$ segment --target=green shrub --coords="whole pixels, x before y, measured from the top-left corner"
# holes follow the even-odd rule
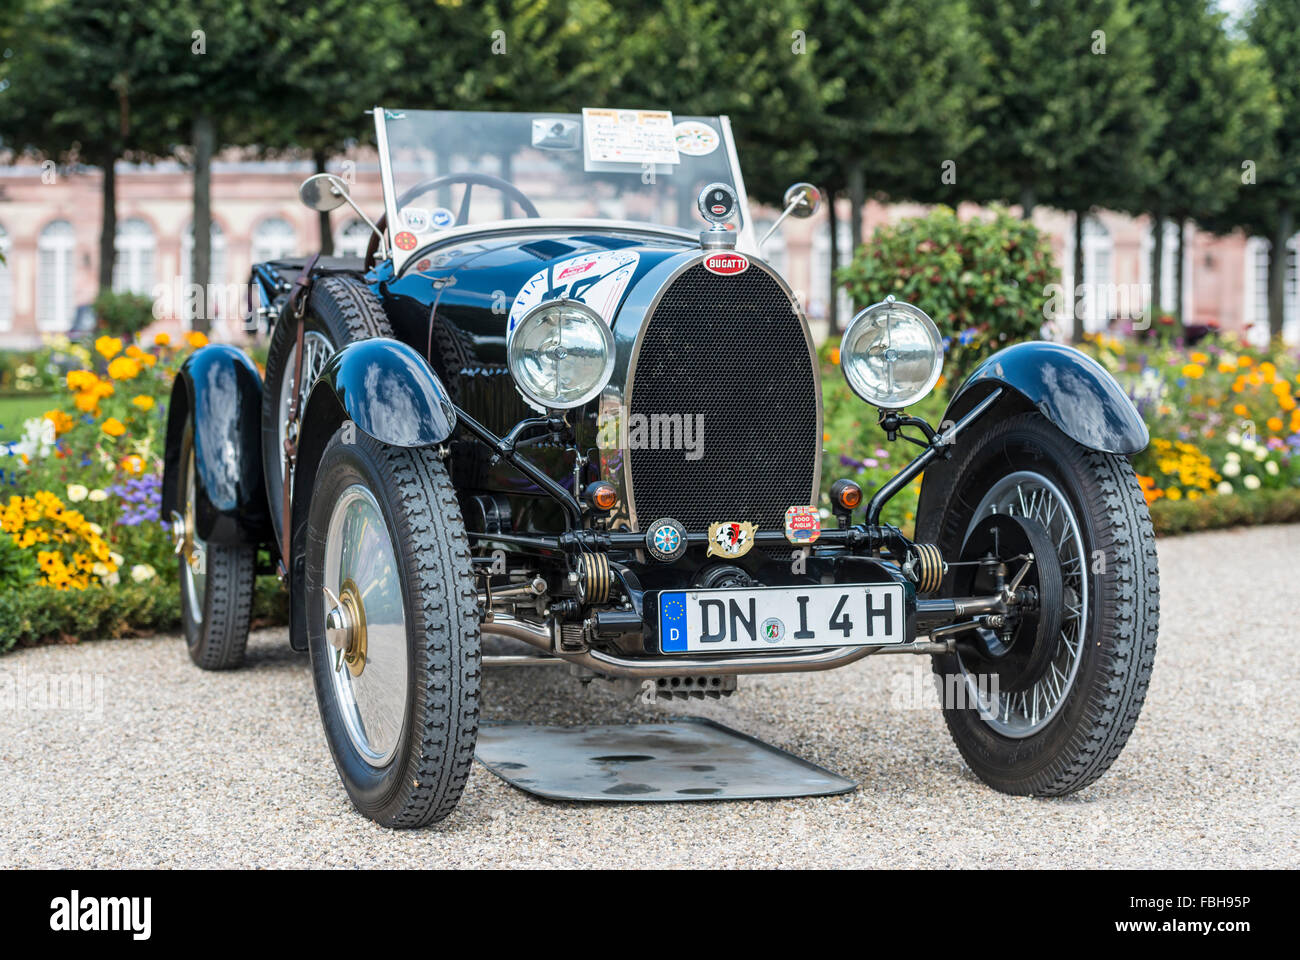
[[[997,210],[991,218],[960,220],[951,208],[940,206],[927,215],[880,227],[838,276],[859,309],[891,295],[926,310],[947,340],[945,375],[950,382],[958,382],[983,358],[1008,344],[1039,337],[1044,322],[1045,288],[1060,281],[1047,240],[1029,223]]]
[[[50,587],[29,587],[19,590],[0,591],[0,652],[4,652],[19,644],[28,645],[44,642],[104,639],[178,630],[181,624],[180,593],[175,582],[154,581],[146,584],[122,584],[112,587],[95,586],[82,590],[60,590]],[[286,596],[275,577],[264,576],[257,579],[253,614],[255,623],[263,626],[288,622]]]
[[[1157,535],[1170,535],[1237,526],[1300,522],[1300,489],[1261,490],[1250,493],[1173,501],[1162,499],[1150,504],[1150,510]]]
[[[110,335],[129,339],[153,321],[152,302],[146,297],[139,294],[104,291],[97,296],[93,303],[93,307],[100,329]]]

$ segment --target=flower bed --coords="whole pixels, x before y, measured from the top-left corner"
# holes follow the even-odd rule
[[[175,628],[179,623],[176,561],[160,515],[161,479],[167,401],[175,374],[187,355],[207,343],[201,334],[192,334],[177,346],[160,334],[147,347],[115,337],[101,336],[91,348],[62,341],[50,348],[69,368],[62,376],[63,391],[44,414],[24,422],[20,438],[0,447],[0,651],[16,643],[58,638],[115,635],[124,632]],[[273,590],[262,584],[259,592],[265,616],[275,618]]]

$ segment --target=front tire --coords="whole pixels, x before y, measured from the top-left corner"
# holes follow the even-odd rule
[[[1158,564],[1151,519],[1131,465],[1125,457],[1092,451],[1069,439],[1038,413],[1024,413],[977,428],[965,436],[954,465],[927,475],[917,539],[937,542],[945,558],[958,558],[977,524],[994,512],[1026,517],[1050,535],[1063,589],[1057,641],[1035,675],[994,696],[984,674],[990,662],[960,651],[934,658],[934,670],[942,679],[945,721],[962,756],[984,783],[1009,794],[1046,796],[1073,793],[1098,779],[1118,757],[1135,725],[1147,691],[1155,655],[1159,606]],[[952,592],[954,574],[948,574],[944,590]]]
[[[308,518],[305,577],[308,641],[319,708],[331,754],[351,800],[359,812],[386,827],[419,827],[445,818],[456,805],[468,778],[476,742],[481,664],[478,607],[468,545],[455,492],[435,452],[387,447],[360,433],[349,443],[342,427],[328,443],[319,465]]]

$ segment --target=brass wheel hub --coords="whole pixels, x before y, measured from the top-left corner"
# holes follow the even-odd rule
[[[326,641],[337,651],[335,670],[341,669],[345,664],[353,677],[359,677],[365,669],[367,644],[364,609],[356,584],[349,578],[342,585],[338,597],[324,587],[325,593],[330,603],[325,619]]]

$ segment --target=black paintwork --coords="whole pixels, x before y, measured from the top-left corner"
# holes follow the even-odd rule
[[[268,537],[269,517],[262,469],[260,436],[263,383],[255,366],[243,351],[228,345],[208,345],[185,361],[174,383],[169,408],[162,502],[163,516],[179,508],[179,488],[183,480],[180,447],[185,425],[192,415],[198,486],[195,519],[198,537],[213,543],[261,542]]]
[[[1022,396],[1065,434],[1086,447],[1109,453],[1131,455],[1143,449],[1150,439],[1147,428],[1135,406],[1112,376],[1098,362],[1070,346],[1035,340],[1005,348],[983,361],[952,396],[945,419],[955,421],[993,388],[1003,384]]]
[[[445,387],[420,354],[411,346],[391,338],[375,338],[354,343],[334,354],[326,364],[312,390],[332,389],[349,418],[366,434],[390,446],[422,447],[440,443],[451,435],[456,425],[456,413]]]

